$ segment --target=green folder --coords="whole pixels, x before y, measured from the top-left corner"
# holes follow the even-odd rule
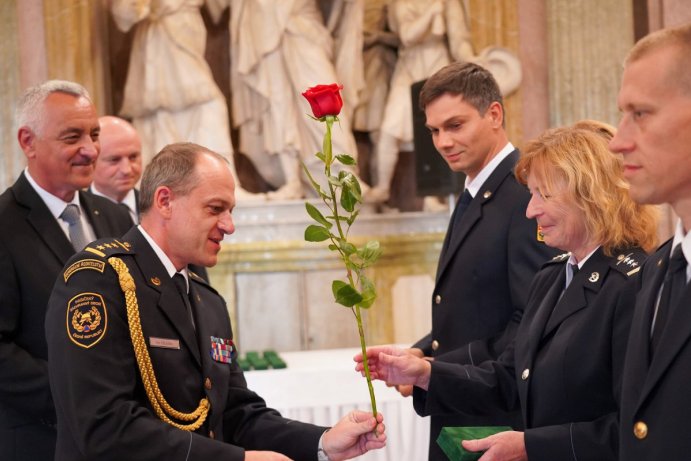
[[[464,449],[461,444],[461,440],[471,440],[484,438],[499,432],[510,431],[511,427],[501,426],[488,426],[486,427],[443,427],[437,439],[437,443],[451,461],[473,461],[477,460],[482,456],[483,452],[469,452]]]

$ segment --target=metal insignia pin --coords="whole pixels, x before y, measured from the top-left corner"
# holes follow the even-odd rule
[[[484,198],[487,199],[490,197],[491,197],[492,193],[491,191],[485,191],[483,195]]]
[[[161,280],[157,277],[152,277],[150,280],[152,284],[156,286],[160,286],[161,284]]]
[[[588,280],[591,282],[597,282],[599,279],[599,273],[597,272],[592,272]]]

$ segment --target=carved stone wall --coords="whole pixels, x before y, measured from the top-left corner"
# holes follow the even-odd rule
[[[547,0],[546,16],[548,30],[549,62],[550,126],[558,126],[571,124],[581,119],[591,118],[617,125],[619,115],[616,100],[621,78],[623,58],[634,43],[633,30],[633,9],[631,0],[613,0],[605,2],[597,0]]]
[[[468,5],[468,18],[472,36],[472,40],[476,53],[488,46],[501,46],[507,48],[517,55],[520,55],[518,12],[518,6],[515,0],[469,0]],[[520,87],[519,90],[506,98],[505,103],[507,130],[510,140],[519,145],[523,137],[522,114],[521,102],[523,97]]]
[[[1,154],[0,169],[0,191],[3,191],[13,183],[17,175],[24,165],[24,156],[18,148],[13,129],[14,107],[20,92],[20,62],[18,48],[18,21],[15,1],[1,1],[0,6],[0,45],[0,90],[0,135],[0,150]]]

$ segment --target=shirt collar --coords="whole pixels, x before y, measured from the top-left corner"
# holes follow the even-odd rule
[[[503,160],[515,150],[514,146],[509,142],[504,148],[500,150],[498,154],[488,163],[472,181],[468,181],[467,177],[465,187],[473,197],[475,197],[484,183]]]
[[[42,188],[34,179],[26,168],[24,171],[25,176],[32,187],[47,206],[53,216],[58,219],[65,209],[66,206],[71,203],[77,205],[81,209],[78,190],[74,195],[73,199],[69,202],[66,202]]]
[[[691,277],[691,264],[687,263],[691,260],[691,232],[685,233],[681,220],[680,218],[677,222],[671,248],[673,252],[676,245],[681,244],[682,251],[687,262],[686,273],[687,282]]]
[[[136,226],[150,245],[161,262],[164,266],[168,274],[171,278],[178,272],[175,267],[171,260],[155,241],[144,229],[141,225]],[[187,267],[185,267],[179,271],[182,274],[188,284],[188,274]]]

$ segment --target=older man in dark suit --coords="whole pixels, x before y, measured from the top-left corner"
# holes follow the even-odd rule
[[[67,261],[74,253],[95,238],[121,235],[133,224],[125,210],[103,198],[81,191],[91,183],[94,162],[99,152],[99,126],[96,111],[86,90],[78,84],[62,81],[50,81],[25,91],[18,110],[18,141],[27,158],[27,167],[14,184],[0,196],[0,460],[52,460],[56,441],[55,411],[48,383],[47,349],[44,331],[44,319],[49,297],[56,278]]]
[[[680,218],[674,236],[649,258],[643,268],[640,279],[642,286],[637,298],[624,368],[620,414],[620,460],[687,460],[691,458],[691,440],[688,436],[688,427],[691,415],[691,394],[688,390],[691,378],[691,291],[689,287],[691,251],[691,121],[691,23],[677,28],[662,30],[645,37],[633,47],[626,59],[618,102],[622,115],[618,130],[609,147],[612,151],[623,154],[624,176],[630,184],[630,195],[638,202],[651,204],[668,203]]]

